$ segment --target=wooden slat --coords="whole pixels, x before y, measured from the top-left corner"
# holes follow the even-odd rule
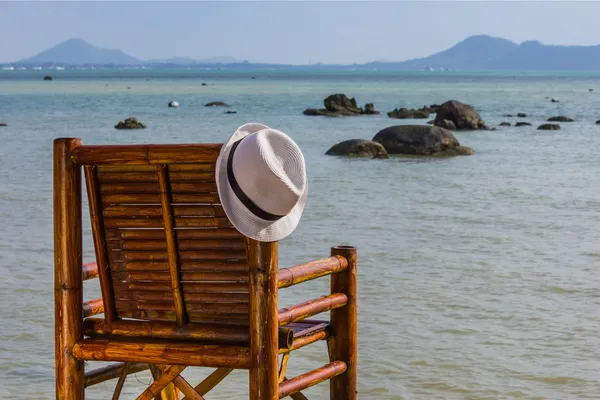
[[[181,261],[216,260],[246,260],[246,255],[245,251],[220,249],[214,250],[210,250],[183,251],[179,252]],[[121,254],[116,254],[120,252],[111,252],[111,260],[116,261],[120,260],[125,261],[164,261],[168,260],[168,253],[165,251],[122,251]]]
[[[158,184],[158,178],[154,171],[149,171],[147,172],[108,172],[98,173],[98,178],[101,183],[122,183],[129,182],[133,183],[138,182],[151,183]]]
[[[197,303],[230,304],[247,304],[249,301],[249,293],[229,293],[225,295],[221,293],[197,293],[189,294],[185,293],[184,298],[186,303]],[[141,292],[136,294],[136,300],[143,301],[162,301],[169,298],[170,292]]]
[[[184,272],[248,272],[247,260],[212,260],[208,259],[197,261],[186,261],[181,263],[181,270]],[[111,266],[111,270],[116,271],[168,271],[168,261],[124,261],[119,255],[112,258]]]
[[[139,217],[141,218],[104,218],[104,226],[108,229],[150,228],[163,228],[163,221],[160,219]],[[230,221],[225,217],[174,217],[174,224],[176,228],[208,228],[233,227]]]
[[[228,272],[183,272],[181,279],[182,283],[199,282],[227,282],[248,283],[249,279],[248,273]],[[123,281],[162,281],[167,282],[171,279],[168,271],[161,272],[149,271],[139,271],[117,272],[113,270],[116,279]]]
[[[103,165],[97,165],[97,171],[100,177],[104,175],[104,174],[113,173],[117,174],[122,173],[148,173],[153,175],[157,179],[155,166],[149,165],[114,164],[105,164]]]
[[[205,171],[197,172],[174,172],[170,169],[169,177],[172,182],[185,182],[189,181],[202,182],[215,182],[215,174],[214,169]]]
[[[180,280],[179,269],[179,254],[177,246],[177,242],[174,231],[175,219],[172,213],[171,202],[171,189],[168,177],[168,167],[165,165],[159,165],[157,169],[160,187],[162,211],[166,237],[168,260],[173,301],[175,309],[177,323],[180,327],[186,324],[188,320],[186,313]]]
[[[207,316],[224,314],[232,314],[243,315],[248,314],[249,310],[248,304],[207,304],[189,303],[185,305],[189,312],[193,312],[202,313]]]
[[[162,210],[160,205],[111,205],[104,208],[103,213],[103,217],[108,218],[139,217],[147,217],[162,218]],[[227,217],[221,206],[209,205],[173,205],[173,215],[177,217]]]
[[[102,197],[103,204],[160,204],[160,196],[158,193],[154,194],[143,193],[141,194],[137,193],[125,194],[117,193],[119,194],[104,194]],[[176,204],[219,204],[219,199],[218,194],[196,194],[174,193],[172,201]]]
[[[219,293],[226,296],[232,293],[248,293],[249,288],[247,284],[243,283],[222,283],[218,282],[204,283],[187,283],[183,282],[184,293],[188,294],[203,293]]]
[[[193,239],[225,239],[223,238],[239,239],[243,240],[243,236],[235,228],[221,228],[217,229],[180,229],[176,230],[176,235],[178,240]],[[155,230],[131,230],[115,231],[118,236],[122,239],[159,240],[165,240],[164,230],[160,229]]]
[[[104,308],[104,316],[107,322],[113,321],[117,318],[113,296],[110,271],[104,231],[103,219],[101,209],[102,209],[99,190],[99,184],[97,180],[96,170],[96,166],[86,166],[84,169],[87,189],[92,231],[96,257],[96,262],[98,265],[100,286]]]
[[[175,182],[171,183],[172,193],[217,193],[217,188],[216,183],[212,182]]]
[[[221,144],[153,144],[149,145],[102,145],[80,146],[71,150],[69,155],[74,162],[81,165],[102,164],[153,164],[157,165],[182,163],[186,164],[193,163],[214,163],[219,155]]]
[[[247,314],[229,315],[217,315],[207,316],[203,314],[190,311],[189,310],[188,314],[190,321],[195,323],[216,324],[224,324],[231,325],[244,326],[248,329],[249,318]]]
[[[169,169],[171,173],[194,173],[211,172],[215,172],[215,162],[208,162],[206,163],[180,164],[172,164]]]
[[[110,182],[106,183],[103,183],[100,188],[102,194],[132,194],[159,193],[158,183],[146,182]],[[171,186],[172,193],[200,194],[201,193],[217,193],[217,188],[215,182],[173,182]]]
[[[234,251],[245,249],[244,243],[240,240],[180,240],[178,243],[178,247],[180,251],[197,250],[206,250],[213,249]],[[132,240],[122,242],[118,248],[124,250],[134,250],[138,251],[151,250],[156,250],[167,251],[167,244],[163,241],[152,241]],[[111,244],[109,242],[109,249]]]

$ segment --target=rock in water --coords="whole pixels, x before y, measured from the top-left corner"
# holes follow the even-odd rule
[[[436,125],[442,128],[450,130],[457,130],[456,126],[453,121],[449,120],[442,120],[439,124],[435,124],[435,122],[434,120],[434,125]]]
[[[512,125],[508,122],[503,122],[498,125],[500,126],[510,126]]]
[[[517,127],[528,126],[532,126],[532,124],[527,122],[518,122],[514,125]]]
[[[53,79],[53,77],[51,76],[44,76],[43,79],[45,81],[52,81]]]
[[[114,127],[117,129],[143,129],[147,127],[148,126],[140,122],[134,117],[131,117],[124,120],[125,121],[121,121]]]
[[[362,114],[363,110],[357,106],[356,100],[353,98],[349,98],[343,94],[334,94],[327,97],[324,101],[324,105],[326,110],[333,112],[347,112],[353,114]]]
[[[179,103],[176,101],[171,101],[168,103],[168,107],[179,107]]]
[[[518,112],[517,117],[522,118],[526,118],[529,116],[525,113],[519,113]]]
[[[379,112],[375,110],[373,104],[369,103],[365,106],[365,110],[357,106],[356,100],[353,98],[349,98],[343,94],[334,94],[327,97],[324,101],[325,108],[321,109],[310,108],[303,111],[304,115],[315,116],[325,116],[332,117],[349,116],[366,115],[379,114]]]
[[[384,158],[388,158],[388,154],[382,144],[371,141],[359,139],[350,139],[337,144],[330,148],[325,154],[329,155],[359,157]]]
[[[560,125],[556,124],[542,124],[536,129],[541,130],[561,130]]]
[[[362,113],[369,115],[375,115],[380,114],[380,112],[375,110],[374,105],[373,103],[367,103],[365,106],[364,112]]]
[[[459,142],[450,131],[440,127],[423,125],[399,125],[383,129],[374,136],[373,141],[381,143],[385,149],[389,154],[401,154],[424,155],[440,156],[461,155],[465,155],[474,154],[470,148],[461,146]]]
[[[204,82],[200,85],[203,86],[207,86],[207,83]]]
[[[213,102],[210,102],[205,105],[205,107],[227,107],[229,106],[225,103],[221,101],[217,101]]]
[[[456,128],[456,130],[464,130],[489,129],[488,127],[473,107],[455,100],[451,100],[443,104],[437,109],[437,113],[435,121],[435,126],[447,127],[449,124],[443,125],[443,121],[447,120],[452,122]]]
[[[429,117],[429,112],[423,110],[419,110],[402,108],[398,109],[397,108],[392,111],[387,113],[388,117],[392,118],[403,119],[423,119]]]
[[[0,122],[0,127],[7,127],[8,126],[7,123],[3,122]]]
[[[236,111],[227,111],[223,114],[235,114],[238,112]]]
[[[548,122],[574,122],[574,119],[571,118],[566,116],[555,116],[547,119]]]

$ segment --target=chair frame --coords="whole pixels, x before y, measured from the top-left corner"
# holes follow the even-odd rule
[[[80,139],[62,138],[54,141],[54,218],[56,398],[62,400],[84,400],[84,388],[110,379],[119,378],[113,399],[118,397],[127,375],[151,368],[156,381],[139,398],[152,399],[169,384],[174,385],[191,399],[203,399],[203,395],[222,380],[233,369],[249,369],[249,398],[253,400],[273,400],[289,396],[296,400],[306,398],[300,390],[330,379],[330,400],[355,400],[357,396],[357,252],[353,246],[332,246],[330,258],[278,270],[278,242],[265,243],[246,238],[246,248],[250,273],[249,279],[250,307],[248,346],[239,348],[225,347],[205,357],[202,344],[190,343],[147,344],[149,349],[157,348],[140,358],[139,341],[144,339],[140,332],[136,342],[85,339],[88,333],[87,317],[105,312],[102,299],[83,302],[83,281],[98,277],[97,264],[82,264],[82,166],[103,163],[161,164],[215,160],[221,145],[161,145],[83,146]],[[285,374],[290,352],[318,340],[327,340],[330,363],[323,367],[290,379]],[[331,294],[284,309],[278,309],[278,289],[331,274]],[[308,317],[331,310],[329,328],[311,336],[295,338],[286,325],[300,321],[309,322]],[[219,368],[194,389],[178,374],[188,365],[214,367]],[[123,362],[85,373],[84,360],[118,361]],[[98,324],[125,323],[107,311]],[[102,296],[111,294],[102,286]],[[281,353],[283,361],[279,367],[278,357]]]

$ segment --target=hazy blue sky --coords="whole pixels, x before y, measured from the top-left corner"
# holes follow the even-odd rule
[[[229,1],[210,2],[102,1],[57,2],[45,1],[0,2],[0,62],[10,62],[34,55],[66,39],[78,37],[104,48],[118,48],[131,55],[143,59],[183,56],[199,59],[217,56],[233,56],[241,60],[305,64],[311,62],[342,63],[363,62],[383,59],[397,61],[424,56],[442,50],[471,35],[482,34],[504,37],[518,42],[534,39],[550,44],[568,44],[591,45],[600,44],[600,2],[485,1],[473,2],[440,1],[396,2],[369,1],[355,2],[333,1],[326,2],[306,1],[302,2],[282,1],[273,2]]]

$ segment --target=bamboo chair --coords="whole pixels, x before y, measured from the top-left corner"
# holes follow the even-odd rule
[[[273,400],[290,396],[295,400],[307,398],[300,391],[329,379],[331,400],[355,400],[357,393],[356,248],[342,246],[332,247],[330,257],[285,269],[278,269],[277,242],[261,243],[243,236],[231,225],[220,204],[214,180],[214,167],[221,145],[142,145],[82,146],[80,139],[64,138],[54,141],[55,323],[56,343],[56,398],[62,400],[84,400],[84,388],[113,378],[118,379],[113,398],[118,399],[127,375],[150,368],[155,380],[137,399],[179,399],[179,390],[189,399],[201,399],[234,369],[249,369],[249,398],[253,400]],[[327,340],[330,362],[322,367],[290,379],[285,376],[290,352],[320,340]],[[278,309],[278,289],[331,274],[331,294],[283,309]],[[85,176],[96,262],[82,266],[82,168]],[[179,374],[188,366],[212,367],[217,369],[194,388]],[[103,298],[83,302],[82,281],[98,277]],[[94,371],[84,372],[84,360],[117,362]],[[330,321],[318,321],[307,318],[330,310]]]

